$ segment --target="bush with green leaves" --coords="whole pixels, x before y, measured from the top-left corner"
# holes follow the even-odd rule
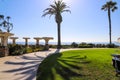
[[[79,44],[79,48],[93,48],[94,46],[94,44],[90,43],[88,44],[84,42],[83,42]]]
[[[78,48],[78,44],[75,42],[74,41],[71,45],[72,48]]]
[[[11,45],[7,46],[9,47],[9,54],[12,55],[20,55],[25,53],[25,50],[24,46],[16,44],[17,45]]]
[[[119,47],[117,45],[113,44],[107,44],[106,46],[109,48],[114,48]]]
[[[42,45],[30,45],[29,47],[31,48],[33,52],[37,52],[38,51],[44,50],[44,46]]]
[[[31,47],[26,47],[25,49],[25,53],[32,53],[33,51]]]

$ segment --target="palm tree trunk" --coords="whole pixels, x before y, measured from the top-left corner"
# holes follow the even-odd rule
[[[57,30],[58,28],[58,42],[57,49],[61,49],[61,31],[60,27],[61,29],[60,23],[57,23],[57,28],[58,26]]]
[[[111,45],[112,44],[111,35],[111,17],[110,8],[108,9],[108,13],[109,25],[109,44]]]

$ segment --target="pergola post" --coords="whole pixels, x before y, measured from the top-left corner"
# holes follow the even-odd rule
[[[10,37],[11,40],[12,38],[12,44],[15,45],[16,43],[16,39],[18,39],[18,37]]]
[[[34,38],[36,41],[36,46],[39,46],[39,40],[43,39],[39,37],[34,37]]]
[[[54,38],[52,37],[43,37],[42,39],[46,40],[45,41],[45,50],[49,50],[49,43],[48,45],[49,40],[52,40]]]
[[[8,42],[8,37],[15,35],[14,34],[6,32],[0,32],[1,45],[0,48],[0,56],[5,56],[9,55],[9,50],[7,46]]]
[[[28,47],[29,46],[28,43],[28,39],[31,39],[28,37],[23,37],[24,40],[25,38],[25,46]]]

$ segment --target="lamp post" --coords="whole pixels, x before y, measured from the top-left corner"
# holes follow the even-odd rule
[[[0,49],[0,56],[5,56],[9,55],[9,49],[7,43],[8,45],[8,39],[9,37],[15,35],[9,32],[13,29],[13,24],[9,22],[10,18],[10,16],[8,16],[5,18],[4,19],[4,15],[0,15],[0,37],[1,41],[0,39],[1,44]],[[6,31],[5,33],[3,30],[4,28]]]
[[[2,30],[2,28],[4,29],[8,32],[9,32],[13,29],[13,25],[14,24],[10,23],[10,18],[12,17],[8,16],[5,18],[4,19],[4,15],[0,15],[0,20],[2,20],[0,24],[1,28],[2,27],[1,29],[0,30]]]

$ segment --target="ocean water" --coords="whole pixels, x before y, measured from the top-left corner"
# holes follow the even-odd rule
[[[84,42],[86,43],[99,44],[110,44],[107,42]],[[63,45],[70,45],[74,42],[64,42],[60,43]],[[35,45],[37,43],[35,42],[28,42],[29,45]],[[49,42],[49,44],[53,45],[57,45],[57,42]],[[16,44],[20,44],[24,45],[26,43],[24,42],[16,42]],[[113,41],[115,42],[111,42],[114,44],[120,46],[120,43]],[[40,44],[44,45],[45,43],[46,42],[41,42],[38,44]],[[75,42],[78,44],[83,43],[81,42]],[[7,42],[10,44],[12,44],[12,42]]]
[[[73,42],[63,42],[60,44],[65,45],[69,45]],[[35,42],[28,42],[29,45],[35,45],[37,43]],[[24,42],[16,42],[16,44],[20,44],[24,45],[26,43]],[[49,42],[49,44],[56,45],[57,45],[57,42]],[[41,42],[38,44],[40,44],[44,45],[45,43],[46,42]],[[12,44],[12,42],[9,42],[7,43]]]

